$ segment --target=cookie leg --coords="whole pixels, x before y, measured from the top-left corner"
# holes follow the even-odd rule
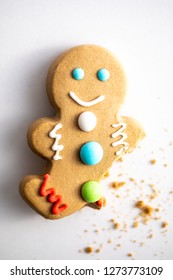
[[[47,199],[41,196],[40,195],[40,188],[43,182],[43,176],[40,176],[35,175],[31,176],[28,176],[24,177],[24,178],[20,184],[19,191],[20,189],[20,193],[23,198],[30,206],[32,208],[37,212],[43,216],[43,217],[51,219],[54,219],[53,214],[51,214],[51,206],[52,206],[47,200]]]
[[[44,178],[39,191],[40,196],[45,197],[47,197],[47,201],[51,203],[52,203],[51,213],[55,215],[57,215],[68,208],[68,205],[66,204],[62,204],[62,195],[57,195],[56,192],[55,188],[47,188],[47,186],[49,179],[49,174],[45,174],[44,177]]]
[[[55,219],[55,215],[59,215],[62,212],[68,208],[67,204],[62,203],[62,196],[56,194],[56,191],[54,187],[49,188],[48,185],[49,178],[49,174],[45,174],[44,176],[28,176],[24,178],[20,185],[20,192],[24,200],[36,211],[44,217],[47,218],[51,219]]]

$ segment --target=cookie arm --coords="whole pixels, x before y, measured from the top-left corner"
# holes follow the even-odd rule
[[[60,123],[57,120],[48,118],[42,118],[32,123],[32,124],[28,131],[27,137],[29,146],[33,151],[35,153],[43,157],[48,159],[52,159],[55,155],[56,151],[57,150],[52,148],[54,147],[55,148],[56,140],[52,138],[57,138],[56,136],[54,137],[54,135],[59,135],[61,134],[56,134],[55,128],[59,123],[59,127],[56,129],[60,129],[62,127]],[[64,146],[61,145],[57,146],[61,148],[61,151],[63,147]],[[62,137],[59,137],[59,141],[60,139]]]
[[[128,117],[121,117],[120,120],[125,123],[126,123],[127,127],[126,125],[125,134],[126,132],[127,136],[126,142],[128,143],[128,147],[127,152],[132,152],[135,147],[137,146],[138,142],[144,138],[145,137],[145,133],[142,127],[135,119]]]

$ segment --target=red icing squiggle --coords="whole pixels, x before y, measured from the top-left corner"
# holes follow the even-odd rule
[[[103,198],[102,198],[96,202],[97,206],[101,208],[102,206],[103,208]]]
[[[40,193],[39,191],[40,196],[44,196],[43,197],[47,196],[47,200],[52,203],[53,203],[52,209],[51,210],[52,214],[56,215],[65,210],[68,208],[68,205],[66,204],[59,205],[62,203],[62,196],[60,195],[56,195],[56,191],[55,188],[45,189],[46,187],[47,182],[50,176],[49,174],[45,174],[44,176],[44,180],[40,188]]]

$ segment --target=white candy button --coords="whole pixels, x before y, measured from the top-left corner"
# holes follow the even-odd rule
[[[91,131],[96,127],[97,121],[95,114],[91,112],[87,111],[82,113],[81,113],[78,119],[78,125],[81,130],[87,132]]]

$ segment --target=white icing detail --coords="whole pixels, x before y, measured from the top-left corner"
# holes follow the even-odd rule
[[[124,141],[127,139],[127,135],[123,131],[126,127],[127,125],[125,123],[121,122],[117,124],[112,124],[113,129],[114,128],[118,128],[119,129],[110,136],[113,138],[117,138],[118,136],[122,137],[120,139],[112,143],[112,146],[115,147],[121,145],[123,145],[123,147],[120,147],[120,149],[114,153],[118,156],[124,151],[128,149],[128,145],[129,146],[127,142]]]
[[[63,151],[64,146],[62,145],[58,145],[58,142],[61,138],[62,137],[61,134],[57,134],[56,131],[62,128],[62,124],[61,123],[57,123],[59,124],[56,124],[54,128],[53,128],[49,134],[50,137],[54,139],[55,139],[54,144],[52,146],[52,150],[55,151],[55,155],[53,157],[54,160],[59,160],[63,158],[59,155],[59,154],[62,149]]]
[[[100,102],[104,100],[105,98],[105,96],[103,95],[101,95],[93,100],[86,102],[88,101],[84,101],[79,98],[75,93],[71,91],[69,94],[72,99],[78,104],[85,107],[89,107],[95,105]]]
[[[89,111],[84,111],[86,112],[81,113],[78,119],[78,125],[81,130],[85,132],[89,132],[93,130],[96,127],[97,121],[96,117],[94,113]]]

